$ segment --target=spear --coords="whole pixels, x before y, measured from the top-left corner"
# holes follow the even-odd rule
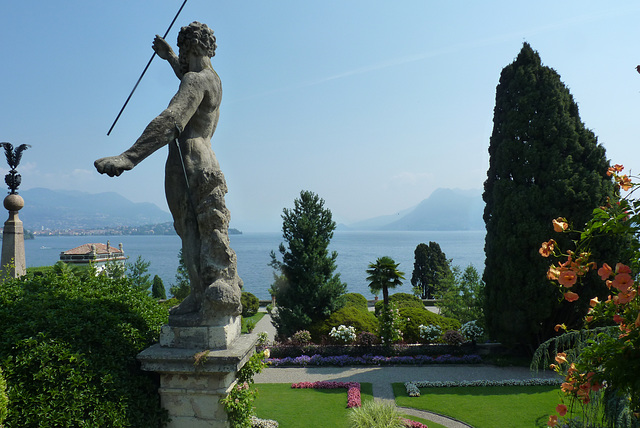
[[[123,112],[136,89],[138,85],[142,79],[150,65],[156,55],[155,50],[143,71],[125,102],[106,135],[109,136],[115,125]],[[180,8],[170,24],[163,37],[165,40],[167,36],[172,27],[185,5],[188,0],[184,0]]]

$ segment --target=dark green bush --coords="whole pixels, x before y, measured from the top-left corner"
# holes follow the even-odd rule
[[[313,324],[309,330],[312,336],[316,341],[323,336],[327,336],[332,328],[342,325],[355,327],[357,334],[364,331],[374,333],[378,330],[378,321],[372,312],[360,310],[351,306],[347,306],[335,312],[327,319],[322,322]]]
[[[258,312],[259,308],[259,300],[256,296],[251,293],[247,292],[242,292],[241,296],[242,312],[242,316],[246,318],[254,315]]]
[[[8,399],[6,391],[6,383],[3,374],[2,370],[0,368],[0,427],[2,427],[3,423],[6,418],[7,414]]]
[[[419,341],[419,325],[436,325],[440,327],[443,332],[449,330],[457,330],[461,327],[459,321],[436,314],[424,308],[405,307],[399,309],[400,316],[405,319],[403,334],[403,340],[409,343],[414,343]]]
[[[4,427],[161,427],[167,420],[166,412],[160,407],[157,380],[157,375],[140,371],[136,355],[158,339],[160,327],[167,322],[167,312],[143,291],[135,289],[129,280],[74,272],[70,269],[61,269],[41,275],[27,275],[24,279],[5,281],[0,288],[0,364],[3,368],[7,385],[10,405]]]
[[[344,295],[345,303],[344,307],[351,306],[361,310],[368,311],[368,303],[366,298],[362,294],[356,293],[348,293]]]
[[[413,295],[406,293],[395,293],[389,297],[389,302],[395,304],[397,309],[408,307],[420,308],[424,308],[424,305],[421,299]],[[379,300],[374,304],[375,315],[379,316],[381,309],[383,305],[383,301]]]

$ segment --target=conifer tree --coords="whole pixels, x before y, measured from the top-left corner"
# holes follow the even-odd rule
[[[538,254],[541,243],[553,238],[562,244],[563,235],[553,233],[551,219],[565,216],[578,228],[585,224],[594,208],[605,203],[612,190],[612,183],[606,175],[608,164],[604,150],[593,133],[580,120],[577,104],[555,70],[542,65],[540,56],[525,42],[515,61],[503,69],[496,91],[493,131],[490,140],[490,164],[484,188],[483,198],[486,203],[484,217],[487,231],[485,243],[486,264],[483,276],[486,286],[485,315],[490,336],[508,345],[522,345],[529,352],[540,343],[554,334],[553,327],[573,310],[558,300],[557,291],[545,278],[550,262]]]
[[[158,299],[166,299],[166,292],[164,284],[160,276],[159,275],[155,275],[153,279],[152,292],[152,297]]]
[[[411,283],[414,289],[419,289],[421,294],[421,299],[433,299],[436,286],[439,284],[441,279],[451,274],[450,263],[445,254],[438,243],[430,241],[428,245],[423,243],[418,244],[414,252],[415,259],[414,264],[414,268],[411,279]]]
[[[277,271],[274,275],[275,281],[270,290],[276,297],[277,311],[273,316],[273,321],[280,336],[288,336],[300,330],[306,329],[315,321],[322,320],[338,309],[343,303],[342,297],[346,291],[346,284],[341,282],[339,274],[334,273],[336,267],[337,251],[330,252],[328,247],[336,226],[329,209],[324,207],[324,201],[311,191],[302,191],[299,198],[294,201],[294,209],[283,209],[283,237],[286,242],[279,245],[279,250],[283,261],[277,259],[276,254],[272,251],[270,265]]]

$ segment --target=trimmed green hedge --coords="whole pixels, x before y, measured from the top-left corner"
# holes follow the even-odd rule
[[[161,427],[167,422],[167,414],[161,407],[158,393],[157,375],[140,371],[136,355],[158,339],[160,327],[167,322],[168,313],[143,291],[137,290],[127,278],[112,279],[87,273],[77,272],[62,267],[44,274],[28,275],[22,279],[6,281],[0,287],[0,324],[3,330],[0,336],[0,364],[4,371],[10,403],[5,428],[32,427]]]
[[[3,423],[5,420],[7,415],[8,399],[6,391],[6,382],[3,375],[2,369],[0,369],[0,428],[3,427]]]
[[[247,318],[254,316],[258,312],[259,308],[259,300],[256,296],[251,293],[247,292],[242,292],[241,295],[242,313],[242,317]]]
[[[362,310],[352,306],[347,306],[335,312],[327,319],[321,322],[312,325],[309,330],[314,341],[318,340],[323,336],[327,336],[333,327],[337,327],[342,325],[355,327],[357,333],[365,331],[367,332],[376,333],[378,329],[378,320],[371,312]]]
[[[394,303],[398,309],[406,307],[423,308],[425,307],[421,299],[411,294],[405,293],[395,293],[389,297],[389,302]],[[381,310],[383,305],[383,300],[378,300],[374,306],[376,316],[379,316]]]
[[[434,313],[424,308],[405,307],[399,309],[400,316],[406,320],[403,332],[403,340],[409,343],[415,343],[420,341],[419,332],[419,325],[438,325],[441,329],[443,333],[449,330],[460,330],[460,322],[452,318],[448,318]]]
[[[356,293],[348,293],[344,295],[345,303],[344,308],[349,306],[354,307],[361,310],[368,311],[368,303],[366,298],[362,294]]]

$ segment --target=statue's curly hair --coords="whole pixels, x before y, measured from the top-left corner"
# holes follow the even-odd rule
[[[195,21],[188,25],[189,26],[182,27],[178,35],[177,44],[182,49],[194,49],[198,54],[205,55],[210,58],[215,56],[216,44],[216,38],[212,30],[205,24]]]

